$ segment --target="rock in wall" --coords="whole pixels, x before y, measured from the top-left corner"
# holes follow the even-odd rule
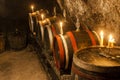
[[[67,11],[67,15],[69,15],[72,19],[75,24],[77,16],[82,24],[83,23],[90,27],[92,30],[96,30],[98,33],[100,30],[104,30],[105,34],[108,35],[109,33],[113,34],[117,42],[119,40],[120,28],[120,0],[57,0],[62,7]],[[63,3],[65,4],[60,4],[60,2]]]

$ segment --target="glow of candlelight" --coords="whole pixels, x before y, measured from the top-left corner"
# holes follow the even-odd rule
[[[32,12],[34,12],[34,6],[32,4],[31,7]]]
[[[108,47],[111,48],[114,46],[115,40],[111,34],[110,33],[108,43]]]
[[[104,40],[103,42],[104,38],[104,34],[102,30],[100,33],[100,46],[103,47],[103,44]]]
[[[41,14],[41,18],[43,21],[44,17],[44,14]]]
[[[63,31],[62,26],[63,28],[63,23],[61,21],[60,23],[60,33],[63,34]]]

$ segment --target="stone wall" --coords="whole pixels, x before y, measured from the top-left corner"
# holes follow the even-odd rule
[[[96,30],[98,33],[100,30],[104,30],[105,34],[108,35],[109,33],[113,34],[117,42],[119,40],[120,28],[120,0],[57,0],[59,3],[60,5],[60,2],[65,4],[61,4],[64,9],[68,12],[67,15],[71,15],[70,16],[75,24],[77,16],[80,20],[80,22],[85,24],[91,28],[92,30]]]

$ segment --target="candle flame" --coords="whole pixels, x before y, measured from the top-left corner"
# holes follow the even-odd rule
[[[34,5],[31,5],[31,9],[33,13],[34,11]]]
[[[100,37],[103,37],[104,35],[103,31],[100,32]]]
[[[111,48],[114,46],[115,40],[111,34],[110,33],[108,43],[108,47]]]
[[[114,44],[115,40],[111,34],[109,36],[109,42],[113,42]]]
[[[31,5],[31,9],[34,9],[34,7],[35,6]]]

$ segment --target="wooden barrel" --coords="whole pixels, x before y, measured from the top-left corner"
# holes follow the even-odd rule
[[[34,16],[33,13],[29,13],[29,24],[30,32],[33,34],[35,34],[37,29],[36,30],[37,23],[38,19],[37,21],[37,17],[35,13],[34,12]]]
[[[96,45],[98,44],[98,40],[96,36],[92,31],[87,30],[83,31],[85,30],[81,31],[73,31],[67,32],[64,36],[62,35],[57,35],[55,36],[54,47],[54,52],[55,62],[58,69],[63,70],[63,73],[66,69],[67,70],[66,72],[71,70],[71,66],[72,62],[73,54],[75,52],[79,49],[81,49],[92,45]]]
[[[76,52],[73,57],[72,72],[72,77],[73,79],[71,80],[120,80],[120,75],[119,77],[120,71],[120,59],[116,56],[120,56],[120,48],[111,48],[101,47],[103,48],[97,47],[87,47],[89,48],[82,49]],[[110,52],[110,53],[107,52],[111,51]]]
[[[61,19],[61,16],[60,15],[56,16],[55,16],[47,18],[41,21],[39,21],[38,29],[39,27],[38,31],[39,29],[38,34],[38,39],[37,40],[42,42],[44,45],[44,43],[46,39],[44,35],[48,33],[46,33],[46,28],[50,27],[52,24],[56,22],[60,19]]]
[[[0,53],[4,51],[5,49],[5,38],[3,33],[0,33]]]
[[[55,35],[61,34],[60,30],[61,30],[59,23],[61,21],[58,21],[52,25],[45,28],[45,35],[44,33],[45,40],[45,44],[46,48],[45,46],[46,50],[49,50],[51,53],[53,50],[53,44]],[[76,29],[74,25],[75,24],[69,23],[71,22],[65,21],[63,19],[63,29],[62,27],[63,31],[63,35],[64,34],[69,31],[72,31]]]
[[[44,14],[45,15],[49,13],[45,10],[41,9],[41,10],[35,12],[29,13],[29,24],[30,32],[34,35],[38,34],[38,21],[44,20],[41,18],[41,14]]]
[[[43,44],[44,42],[44,28],[51,25],[54,21],[55,23],[56,17],[49,17],[51,18],[47,18],[43,20],[38,22],[38,35],[37,33],[38,37],[37,36],[38,39],[37,40],[42,42]]]
[[[26,47],[27,45],[27,37],[26,33],[22,32],[12,32],[8,34],[8,40],[10,48],[16,50],[20,50]]]

